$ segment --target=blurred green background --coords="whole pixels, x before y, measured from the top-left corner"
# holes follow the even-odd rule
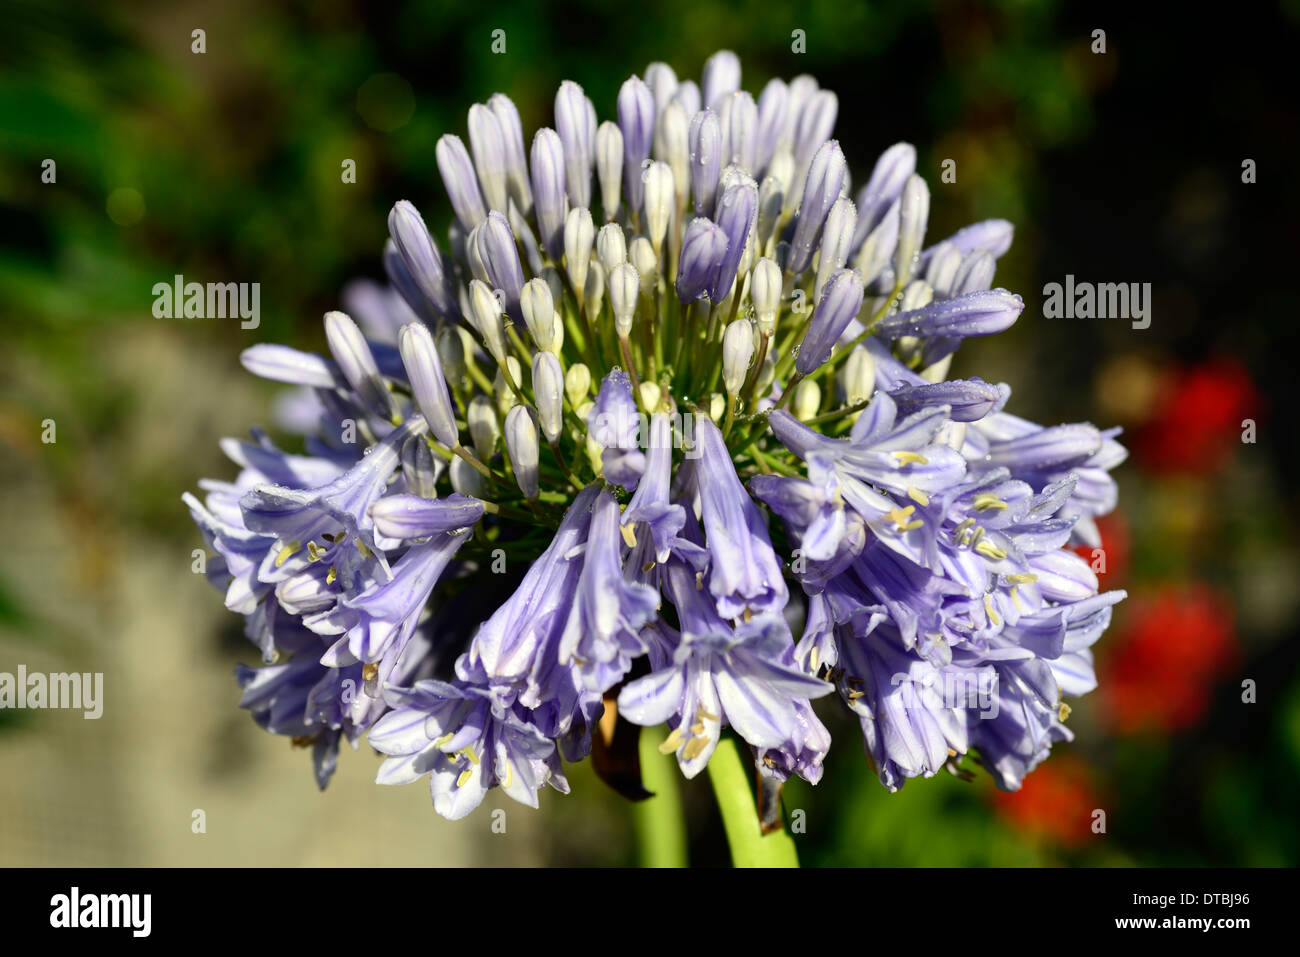
[[[1134,456],[1119,471],[1121,511],[1104,525],[1106,585],[1130,590],[1098,652],[1102,688],[1073,709],[1074,744],[1062,745],[1016,797],[999,796],[986,779],[913,781],[898,795],[884,793],[863,758],[857,724],[831,707],[820,709],[836,741],[821,786],[789,785],[784,805],[805,812],[798,847],[805,865],[1294,865],[1300,857],[1300,649],[1297,640],[1297,449],[1293,413],[1297,111],[1290,90],[1300,3],[1262,4],[1220,22],[1038,0],[815,3],[797,11],[763,2],[507,3],[222,2],[59,4],[8,2],[0,50],[0,529],[0,669],[105,671],[105,717],[86,723],[77,712],[0,711],[0,864],[631,864],[639,859],[631,807],[578,767],[569,799],[548,792],[538,813],[509,804],[507,835],[492,834],[489,811],[450,826],[433,814],[426,789],[373,787],[374,755],[347,753],[327,794],[316,793],[306,755],[259,731],[236,705],[233,664],[254,658],[235,618],[189,565],[200,540],[178,498],[202,476],[231,476],[215,440],[270,421],[275,388],[243,374],[238,351],[262,340],[323,349],[320,319],[350,277],[378,277],[388,207],[406,197],[435,225],[451,216],[432,157],[438,135],[464,132],[467,106],[501,90],[516,100],[527,133],[551,122],[551,98],[561,79],[576,79],[608,119],[621,81],[657,59],[694,78],[708,54],[727,46],[742,56],[745,88],[806,72],[840,95],[837,135],[860,183],[880,150],[900,139],[914,143],[933,193],[931,240],[977,218],[1006,217],[1018,226],[997,283],[1025,295],[1027,311],[1012,332],[963,349],[954,372],[1013,383],[1011,411],[1040,420],[1122,424]],[[1154,322],[1043,319],[1041,287],[1069,273],[1086,280],[1153,283]],[[235,320],[154,319],[151,286],[179,273],[192,280],[261,283],[261,328],[244,331]],[[703,779],[683,784],[693,863],[727,861],[712,795]],[[940,163],[956,159],[957,182],[940,183]],[[1091,832],[1093,808],[1106,810],[1106,834]],[[1258,182],[1242,183],[1243,160],[1256,160]],[[806,31],[806,54],[792,53],[792,30]],[[1257,422],[1257,442],[1242,442],[1242,420]],[[193,810],[206,811],[207,833],[192,833]],[[206,53],[192,53],[192,30],[205,30]],[[1106,53],[1092,53],[1094,29],[1106,30]],[[492,53],[493,30],[505,30],[506,53]],[[343,160],[356,161],[356,183],[341,180]],[[56,423],[57,442],[41,442],[44,420]],[[42,183],[44,160],[55,160],[56,182]],[[1256,682],[1256,701],[1242,703],[1244,680]]]

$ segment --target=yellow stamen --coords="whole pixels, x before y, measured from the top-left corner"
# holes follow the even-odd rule
[[[1072,710],[1068,704],[1063,702],[1059,705],[1058,712],[1058,718],[1061,722],[1065,722],[1068,718]]]
[[[1014,585],[1023,584],[1030,584],[1037,581],[1037,575],[1030,573],[1017,573],[1004,576],[1005,581]]]
[[[448,732],[434,741],[434,745],[440,749],[454,737],[453,732]]]
[[[707,746],[710,740],[706,737],[696,737],[691,739],[684,749],[683,756],[686,760],[691,760],[698,756]]]
[[[984,602],[985,609],[988,616],[992,623],[996,626],[1001,624],[1001,620],[994,609],[990,595],[985,595]]]
[[[506,771],[504,780],[502,783],[502,788],[510,788],[513,778],[513,769],[511,764],[507,761],[506,766]]]
[[[1008,507],[1007,503],[991,493],[982,493],[975,496],[973,500],[973,504],[976,510],[982,512],[989,510],[1004,510]]]
[[[929,497],[922,491],[915,487],[908,487],[907,492],[909,497],[923,507],[929,505]]]
[[[891,453],[896,459],[900,467],[912,464],[916,464],[923,465],[928,464],[928,460],[917,452],[898,450]]]
[[[1010,592],[1010,596],[1017,609],[1023,613],[1026,611],[1025,607],[1021,604],[1018,594],[1018,585],[1012,585]]]
[[[680,728],[673,730],[667,738],[658,745],[658,749],[661,754],[669,754],[676,751],[681,745],[685,737]]]
[[[1001,560],[1005,558],[1007,553],[1002,549],[987,541],[980,541],[974,547],[976,552],[992,560]]]
[[[463,786],[472,778],[473,774],[472,769],[463,770],[458,777],[456,784],[458,788]]]
[[[460,751],[465,754],[471,763],[475,765],[479,764],[479,759],[473,747],[471,746],[467,746]]]
[[[374,680],[378,677],[379,667],[377,663],[368,663],[363,666],[362,676],[364,681],[369,682]]]
[[[279,568],[295,553],[298,551],[301,546],[300,542],[294,541],[284,546],[279,552],[275,561],[275,567]]]
[[[630,524],[623,524],[619,526],[623,539],[629,548],[635,547],[637,543],[634,527]]]
[[[337,570],[333,565],[329,569],[326,579],[326,584],[331,584],[336,580],[338,575]]]

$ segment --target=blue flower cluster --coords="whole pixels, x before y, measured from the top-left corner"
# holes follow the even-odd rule
[[[242,361],[255,374],[296,387],[279,409],[282,425],[306,435],[305,455],[280,450],[264,433],[222,445],[240,473],[184,499],[213,553],[208,571],[264,660],[238,671],[244,706],[265,729],[310,747],[322,789],[335,769],[341,740],[381,752],[380,784],[428,779],[437,813],[460,819],[494,787],[533,807],[543,786],[568,791],[562,764],[586,758],[607,717],[665,729],[662,745],[689,778],[706,766],[727,727],[749,745],[760,774],[819,781],[831,738],[811,702],[836,693],[859,720],[867,753],[886,788],[973,760],[1011,790],[1068,732],[1064,699],[1094,687],[1091,652],[1122,592],[1099,594],[1096,574],[1067,545],[1097,541],[1093,519],[1115,507],[1113,469],[1126,455],[1113,433],[1082,424],[1043,427],[1008,414],[1009,386],[947,376],[961,340],[1006,330],[1023,309],[1019,297],[992,286],[996,260],[1011,246],[1011,224],[994,219],[924,246],[930,196],[907,143],[888,148],[856,195],[833,131],[839,101],[808,76],[768,82],[757,99],[740,89],[740,62],[725,51],[709,59],[699,85],[658,62],[622,85],[615,121],[602,122],[579,86],[566,81],[556,95],[554,128],[537,131],[527,152],[518,112],[500,93],[469,110],[469,148],[453,134],[439,140],[435,158],[455,214],[445,255],[410,202],[394,205],[384,263],[390,284],[355,283],[324,323],[329,357],[269,344],[248,348]]]

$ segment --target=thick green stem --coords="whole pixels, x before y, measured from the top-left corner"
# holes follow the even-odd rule
[[[733,737],[723,737],[708,765],[708,770],[723,821],[734,867],[799,867],[798,858],[793,839],[783,828],[766,835],[762,834],[754,793],[749,783],[754,773],[751,764],[742,760]]]
[[[633,810],[637,836],[639,860],[644,867],[667,868],[685,867],[688,863],[685,825],[679,790],[679,772],[674,755],[662,755],[657,746],[663,735],[663,728],[644,728],[639,739],[639,753],[643,786],[655,795],[634,805]]]

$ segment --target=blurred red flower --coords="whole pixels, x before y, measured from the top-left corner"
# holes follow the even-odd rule
[[[1260,398],[1248,370],[1237,358],[1219,357],[1171,374],[1162,389],[1149,418],[1135,433],[1134,448],[1142,465],[1152,471],[1201,473],[1215,470],[1227,461],[1234,446],[1241,442],[1244,418],[1258,418]]]
[[[1021,789],[1015,792],[994,792],[992,802],[999,816],[1018,829],[1037,836],[1045,837],[1063,846],[1074,847],[1086,842],[1092,835],[1091,825],[1093,812],[1100,804],[1085,764],[1067,755],[1054,755],[1025,777]]]
[[[1098,578],[1100,591],[1121,587],[1127,576],[1130,551],[1130,531],[1128,522],[1123,513],[1117,510],[1095,520],[1101,539],[1101,555],[1097,555],[1093,546],[1082,544],[1073,546],[1072,550],[1087,561]]]
[[[1107,644],[1109,649],[1101,663],[1099,683],[1104,716],[1121,734],[1150,729],[1173,733],[1195,724],[1206,710],[1213,685],[1238,658],[1232,605],[1228,598],[1205,583],[1191,583],[1129,598],[1123,610],[1123,623]]]

